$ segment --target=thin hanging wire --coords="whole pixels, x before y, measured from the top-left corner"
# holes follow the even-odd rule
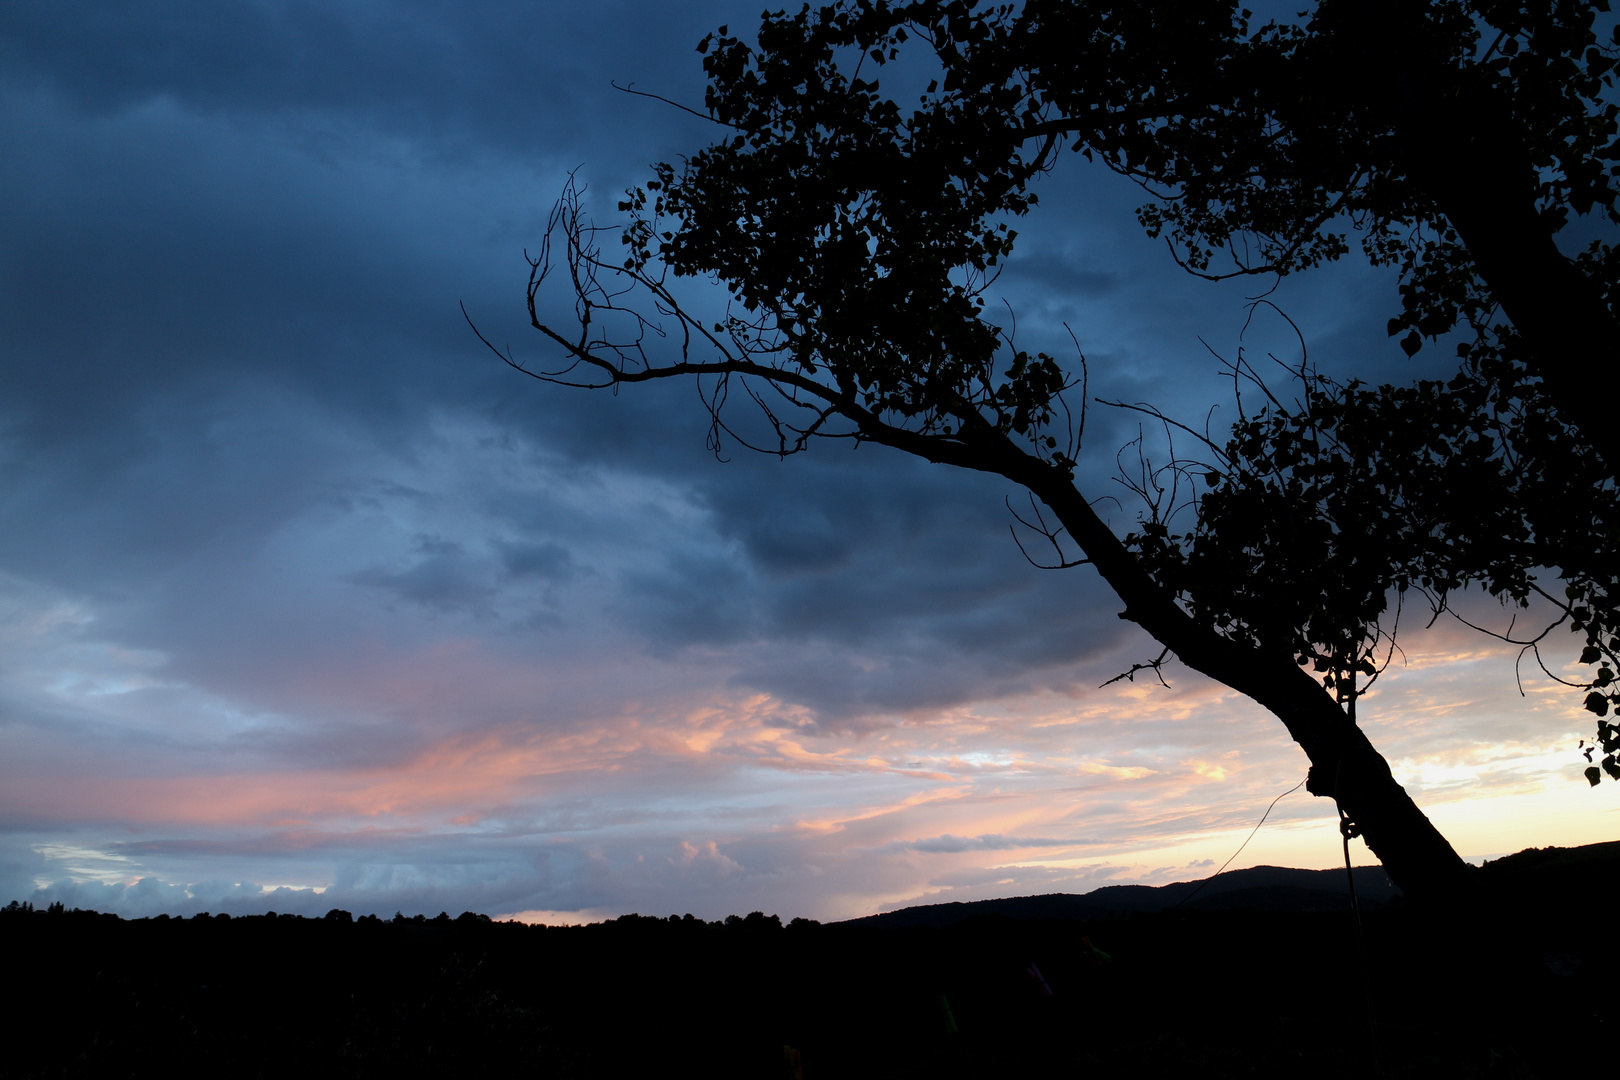
[[[1271,811],[1280,800],[1305,785],[1306,780],[1302,779],[1299,783],[1273,799],[1257,824],[1237,850],[1232,854],[1214,875],[1203,880],[1195,890],[1176,904],[1171,906],[1170,911],[1192,900],[1209,882],[1220,876],[1254,837],[1269,815]]]

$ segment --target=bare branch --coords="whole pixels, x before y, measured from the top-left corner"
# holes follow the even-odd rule
[[[1069,559],[1063,551],[1059,539],[1065,530],[1060,526],[1054,529],[1048,525],[1033,494],[1029,492],[1028,496],[1035,519],[1033,523],[1011,509],[1010,497],[1003,499],[1008,510],[1018,523],[1041,535],[1050,543],[1057,555],[1058,562],[1054,564],[1041,563],[1033,559],[1024,547],[1013,525],[1008,528],[1020,551],[1032,567],[1044,570],[1060,570],[1091,564],[1092,560],[1088,558]]]
[[[1136,674],[1142,671],[1152,671],[1159,684],[1167,689],[1172,688],[1162,675],[1162,668],[1171,655],[1171,650],[1167,645],[1155,659],[1142,663],[1133,663],[1130,669],[1115,676],[1100,684],[1099,689],[1121,681],[1134,682]]]
[[[652,99],[671,106],[706,121],[735,130],[742,130],[735,125],[719,119],[706,112],[699,111],[681,103],[657,94],[636,90],[632,82],[621,87],[616,81],[610,81],[610,85],[615,89],[628,94]]]

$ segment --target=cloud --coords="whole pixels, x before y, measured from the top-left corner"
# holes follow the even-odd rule
[[[1121,275],[1116,271],[1090,269],[1074,261],[1070,253],[1029,245],[1007,262],[1007,273],[1033,289],[1057,293],[1069,298],[1109,296],[1121,287]]]
[[[343,579],[357,584],[381,588],[411,602],[442,610],[481,610],[497,590],[484,579],[483,568],[470,559],[459,543],[424,537],[419,539],[414,552],[422,557],[407,568],[396,572],[371,567],[345,575]]]
[[[1031,837],[1011,837],[998,834],[990,834],[968,837],[945,835],[911,841],[894,841],[875,850],[886,852],[955,853],[984,851],[1032,850],[1042,848],[1085,847],[1098,841]]]
[[[578,567],[569,551],[557,543],[528,543],[497,540],[495,544],[506,574],[513,578],[536,577],[557,582],[568,580],[578,572]]]
[[[608,77],[659,79],[667,90],[690,89],[695,80],[689,47],[737,8],[728,4],[632,5],[643,33],[612,36],[612,49],[603,49],[605,23],[623,15],[618,3],[593,13],[565,6],[516,6],[496,0],[475,0],[449,8],[417,1],[379,7],[359,2],[310,3],[300,0],[216,5],[204,16],[174,0],[142,0],[114,7],[68,0],[61,3],[18,3],[10,8],[0,49],[14,80],[48,84],[88,111],[107,113],[130,109],[157,98],[171,98],[190,110],[236,116],[326,118],[334,129],[327,152],[341,153],[342,124],[435,139],[472,155],[491,147],[529,149],[539,140],[588,142],[606,127],[622,126],[635,103],[610,91]],[[691,138],[698,125],[665,108],[656,119]]]

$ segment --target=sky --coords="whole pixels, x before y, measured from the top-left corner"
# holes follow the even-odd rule
[[[526,261],[570,172],[604,224],[622,190],[713,137],[706,122],[617,85],[701,103],[700,38],[720,25],[755,26],[757,3],[290,2],[12,1],[0,8],[0,510],[0,898],[150,914],[474,911],[555,922],[690,912],[709,919],[756,910],[828,921],[907,905],[1200,878],[1224,862],[1308,764],[1274,718],[1216,683],[1172,666],[1167,687],[1105,681],[1156,651],[1089,570],[1035,570],[1011,541],[1008,485],[869,447],[827,446],[789,460],[705,451],[706,421],[690,384],[579,393],[525,379],[482,348],[461,315],[526,362],[550,357],[523,310]],[[1218,356],[1297,358],[1299,343],[1277,314],[1247,307],[1244,284],[1213,285],[1185,276],[1135,224],[1138,189],[1075,158],[1047,177],[993,300],[1016,315],[1021,347],[1086,353],[1095,396],[1152,404],[1193,423],[1233,415]],[[1591,729],[1578,697],[1526,669],[1520,693],[1512,650],[1420,611],[1402,623],[1402,656],[1362,706],[1362,723],[1408,789],[1466,858],[1620,838],[1620,784],[1588,790],[1574,744]],[[1382,330],[1398,299],[1389,274],[1349,261],[1284,282],[1273,296],[1324,370],[1382,381],[1445,373],[1436,349],[1409,362]],[[1333,866],[1342,858],[1332,803],[1297,792],[1282,799],[1233,865]],[[1136,512],[1112,476],[1137,417],[1094,406],[1079,476],[1121,529]],[[1508,613],[1475,597],[1469,614],[1505,627]]]

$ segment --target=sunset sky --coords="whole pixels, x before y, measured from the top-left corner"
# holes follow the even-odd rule
[[[521,359],[549,357],[523,312],[526,261],[571,170],[604,224],[622,190],[713,137],[704,121],[613,87],[614,82],[701,104],[700,37],[721,24],[755,26],[759,3],[96,2],[11,0],[0,8],[0,805],[0,904],[13,899],[122,912],[480,912],[575,922],[629,913],[845,918],[903,905],[1204,877],[1235,851],[1271,800],[1302,780],[1307,762],[1270,714],[1199,675],[1171,667],[1170,686],[1101,683],[1156,651],[1091,572],[1032,569],[1009,537],[1008,486],[870,447],[824,446],[793,460],[705,452],[705,418],[690,384],[591,394],[542,385],[511,371],[477,343],[458,306]],[[1298,358],[1287,324],[1263,308],[1246,330],[1245,283],[1216,286],[1185,276],[1134,222],[1140,190],[1075,158],[1047,178],[994,298],[1016,314],[1020,345],[1073,357],[1066,322],[1088,358],[1094,395],[1156,405],[1195,424],[1233,414],[1215,353]],[[1395,665],[1362,707],[1365,727],[1419,803],[1467,858],[1620,838],[1620,784],[1587,789],[1575,741],[1592,730],[1578,698],[1524,663],[1521,696],[1511,648],[1409,609]],[[1409,362],[1382,329],[1398,303],[1392,277],[1353,260],[1284,283],[1275,295],[1323,369],[1382,381],[1445,373],[1440,349]],[[1341,857],[1332,803],[1298,792],[1282,800],[1235,865],[1333,866]],[[1093,406],[1080,475],[1122,529],[1136,510],[1111,476],[1137,418]],[[1470,616],[1505,628],[1509,613],[1476,597]]]

